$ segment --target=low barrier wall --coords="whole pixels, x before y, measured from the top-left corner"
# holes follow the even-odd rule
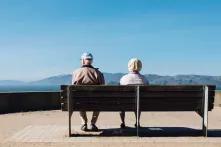
[[[8,113],[15,112],[28,111],[47,110],[51,110],[60,109],[60,93],[58,92],[24,92],[22,93],[0,93],[0,113]]]
[[[56,110],[60,109],[60,93],[58,92],[23,92],[21,93],[0,93],[0,114],[6,113],[19,112],[33,111],[48,110]],[[221,92],[216,92],[215,101],[215,106],[217,106],[221,107]]]
[[[219,92],[216,92],[215,99],[215,106],[217,106],[221,107],[221,91],[217,91]]]

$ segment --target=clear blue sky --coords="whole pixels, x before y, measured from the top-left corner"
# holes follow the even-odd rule
[[[0,80],[12,79],[21,80],[35,80],[54,75],[71,73],[76,68],[80,66],[80,55],[85,51],[91,52],[95,57],[94,65],[104,72],[127,72],[127,62],[132,57],[139,57],[143,62],[143,68],[142,73],[147,73],[165,75],[188,74],[221,75],[221,0],[0,0],[0,67],[1,69]]]

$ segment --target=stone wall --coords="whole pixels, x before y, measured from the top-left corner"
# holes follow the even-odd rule
[[[60,96],[59,92],[26,92],[24,93],[0,93],[0,113],[6,113],[17,112],[28,111],[45,110],[49,110],[60,109]]]

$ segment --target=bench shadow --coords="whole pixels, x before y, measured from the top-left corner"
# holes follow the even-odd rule
[[[190,128],[182,127],[142,127],[138,130],[140,130],[139,135],[141,137],[202,137],[202,130]],[[133,137],[137,136],[136,128],[127,127],[124,129],[116,128],[100,129],[99,132],[93,133],[94,132],[79,133],[77,132],[71,135],[71,137],[94,137],[92,136],[99,137]],[[209,130],[208,131],[208,137],[221,137],[221,130],[211,129]]]
[[[209,129],[208,132],[208,137],[221,137],[221,129]]]

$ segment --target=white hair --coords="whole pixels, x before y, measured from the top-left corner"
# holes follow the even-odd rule
[[[128,65],[128,70],[131,72],[136,71],[140,72],[138,71],[141,71],[142,67],[142,63],[139,59],[135,58],[133,58],[129,60]]]

